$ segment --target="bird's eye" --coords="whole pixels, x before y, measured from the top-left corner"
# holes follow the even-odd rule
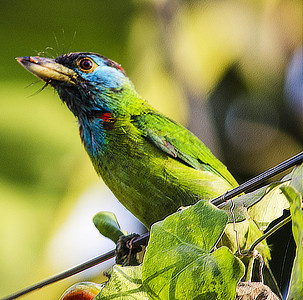
[[[91,59],[87,58],[83,58],[79,60],[78,63],[77,63],[80,70],[85,72],[89,72],[93,70],[95,66],[94,66],[95,64]]]

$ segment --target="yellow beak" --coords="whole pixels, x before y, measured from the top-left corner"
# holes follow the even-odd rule
[[[76,72],[60,64],[56,63],[54,59],[45,58],[36,56],[36,57],[29,56],[31,57],[17,57],[16,60],[27,70],[42,80],[46,82],[50,82],[54,80],[65,82],[74,85],[76,84]]]

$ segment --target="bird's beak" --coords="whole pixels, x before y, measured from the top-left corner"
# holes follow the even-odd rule
[[[53,80],[65,82],[70,84],[75,85],[76,73],[72,70],[58,63],[56,63],[54,59],[45,58],[36,56],[37,57],[29,56],[31,57],[24,56],[26,57],[17,57],[16,60],[27,70],[42,80],[46,82],[50,82]]]

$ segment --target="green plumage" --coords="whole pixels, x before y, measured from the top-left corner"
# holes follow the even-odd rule
[[[208,148],[188,130],[155,110],[137,94],[136,90],[120,65],[98,54],[90,53],[70,53],[59,57],[54,60],[40,57],[22,57],[17,59],[25,68],[56,89],[61,99],[68,107],[78,120],[81,139],[92,162],[97,172],[123,205],[148,227],[176,211],[181,207],[191,205],[200,200],[210,200],[237,186],[237,182],[222,163],[214,157]],[[254,240],[262,234],[252,219],[248,219],[243,222],[235,224],[240,230],[244,230],[240,240],[242,244],[249,240]],[[221,241],[235,252],[238,248],[232,224],[229,224]],[[261,252],[267,266],[270,253],[267,245],[264,241],[258,248]]]
[[[24,57],[19,59],[20,63],[30,71],[56,89],[59,95],[78,120],[81,138],[97,172],[123,205],[148,227],[157,221],[176,211],[182,206],[187,206],[193,204],[202,199],[209,200],[222,194],[238,184],[223,164],[214,157],[210,151],[201,141],[185,128],[155,110],[138,95],[134,87],[122,68],[114,62],[100,55],[91,53],[72,53],[61,56],[54,60],[37,57]]]
[[[101,155],[90,156],[97,172],[121,202],[125,206],[147,226],[175,211],[180,207],[192,204],[201,199],[209,200],[235,187],[237,183],[224,165],[215,158],[204,144],[184,127],[152,109],[146,105],[139,105],[135,115],[118,116],[112,128],[105,133],[106,142]],[[143,99],[138,99],[139,104]]]

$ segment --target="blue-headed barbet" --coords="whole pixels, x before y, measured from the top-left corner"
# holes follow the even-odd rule
[[[86,52],[65,54],[54,59],[38,57],[20,57],[16,60],[29,71],[53,87],[77,119],[81,139],[96,171],[124,206],[148,227],[153,223],[176,211],[179,207],[191,205],[202,199],[209,200],[222,194],[237,185],[236,181],[226,168],[197,137],[181,125],[168,118],[150,106],[136,91],[132,83],[121,66],[113,61],[98,54]]]

